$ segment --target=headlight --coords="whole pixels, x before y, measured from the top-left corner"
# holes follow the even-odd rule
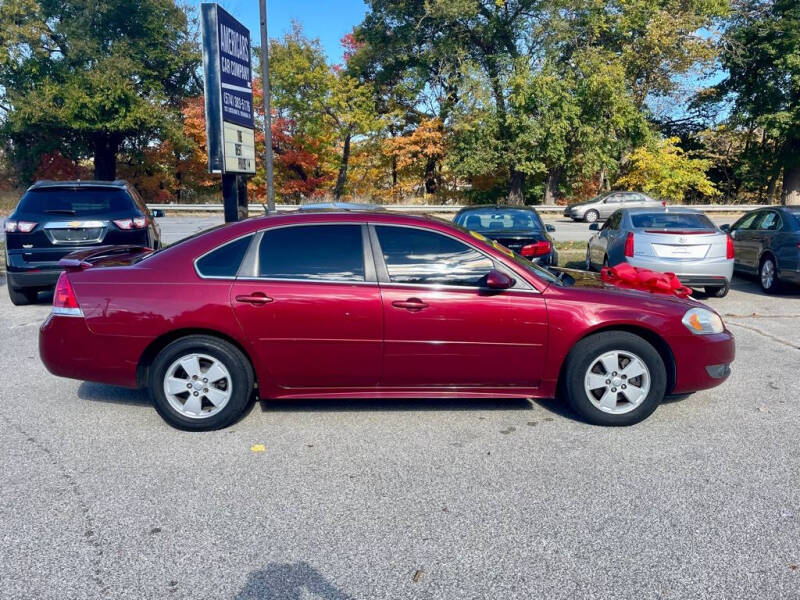
[[[702,308],[694,308],[687,311],[682,319],[682,323],[694,334],[700,335],[722,333],[724,330],[724,325],[722,319],[715,312]]]

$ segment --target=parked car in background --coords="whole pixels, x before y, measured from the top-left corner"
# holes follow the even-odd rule
[[[533,207],[512,207],[500,205],[484,205],[463,208],[454,216],[454,223],[469,230],[479,233],[542,266],[558,266],[558,256],[554,242],[549,233],[556,230],[552,225],[546,225]]]
[[[698,211],[685,208],[663,208],[657,209],[638,208],[617,210],[601,228],[596,224],[589,227],[597,231],[590,239],[587,246],[586,263],[587,270],[627,262],[633,266],[661,272],[674,272],[685,286],[695,288],[704,288],[708,295],[723,297],[728,293],[734,266],[734,253],[733,242],[728,234],[718,229],[707,216]]]
[[[653,198],[641,192],[615,191],[600,195],[586,202],[569,205],[564,210],[564,216],[571,218],[575,221],[584,221],[590,223],[606,219],[617,210],[623,208],[653,208],[665,206],[665,202]]]
[[[762,288],[765,292],[774,292],[782,281],[800,284],[800,207],[788,206],[764,208],[748,212],[731,226],[723,225],[722,229],[730,232],[735,247],[735,270],[742,272],[757,275]]]
[[[53,288],[62,269],[57,263],[62,257],[80,248],[107,245],[138,245],[157,249],[160,245],[160,230],[153,217],[163,216],[160,211],[150,211],[134,188],[126,182],[120,181],[39,181],[27,190],[5,222],[7,278],[8,293],[13,304],[20,305],[35,302],[39,291]]]
[[[194,236],[155,253],[142,254],[141,249],[82,251],[64,260],[69,269],[59,277],[51,314],[40,328],[39,352],[45,366],[56,375],[131,387],[146,386],[159,413],[172,425],[189,430],[218,429],[236,421],[253,398],[432,398],[552,398],[561,384],[572,407],[590,423],[628,425],[650,416],[666,394],[682,394],[717,386],[728,377],[735,352],[734,340],[717,313],[696,301],[609,286],[594,277],[560,278],[480,235],[440,220],[381,212],[295,212],[240,221]]]

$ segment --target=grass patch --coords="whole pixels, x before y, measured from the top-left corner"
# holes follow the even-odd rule
[[[4,216],[10,214],[14,209],[19,201],[23,191],[18,189],[13,189],[11,190],[0,190],[0,216]]]
[[[559,262],[558,266],[567,268],[578,269],[583,269],[585,265],[586,248],[587,243],[583,241],[567,241],[565,242],[556,242],[555,246],[559,256]]]
[[[5,241],[0,241],[0,253],[2,253],[3,257],[3,259],[0,263],[0,274],[5,274],[6,270],[5,245]]]

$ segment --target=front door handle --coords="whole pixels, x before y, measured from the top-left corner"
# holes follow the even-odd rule
[[[408,310],[413,312],[422,310],[430,306],[417,298],[410,298],[404,301],[393,301],[392,304],[394,307]]]
[[[245,303],[251,304],[256,306],[260,306],[268,303],[273,302],[273,299],[260,292],[256,292],[249,295],[239,295],[235,297],[236,302]]]

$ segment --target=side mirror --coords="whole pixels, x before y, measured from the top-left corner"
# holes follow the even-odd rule
[[[720,229],[724,232],[728,233],[731,231],[731,227],[730,224],[724,224],[720,226]]]
[[[151,213],[154,218],[161,218],[165,216],[164,210],[160,209],[153,209],[152,208]]]
[[[589,230],[594,231],[599,231],[600,229],[600,225],[597,223],[591,223],[589,226]]]
[[[545,227],[546,231],[549,232],[554,232],[556,231],[556,227],[555,226],[550,224],[546,224]]]
[[[511,288],[515,282],[511,277],[493,268],[486,276],[486,280],[485,287],[495,290],[503,290]]]

